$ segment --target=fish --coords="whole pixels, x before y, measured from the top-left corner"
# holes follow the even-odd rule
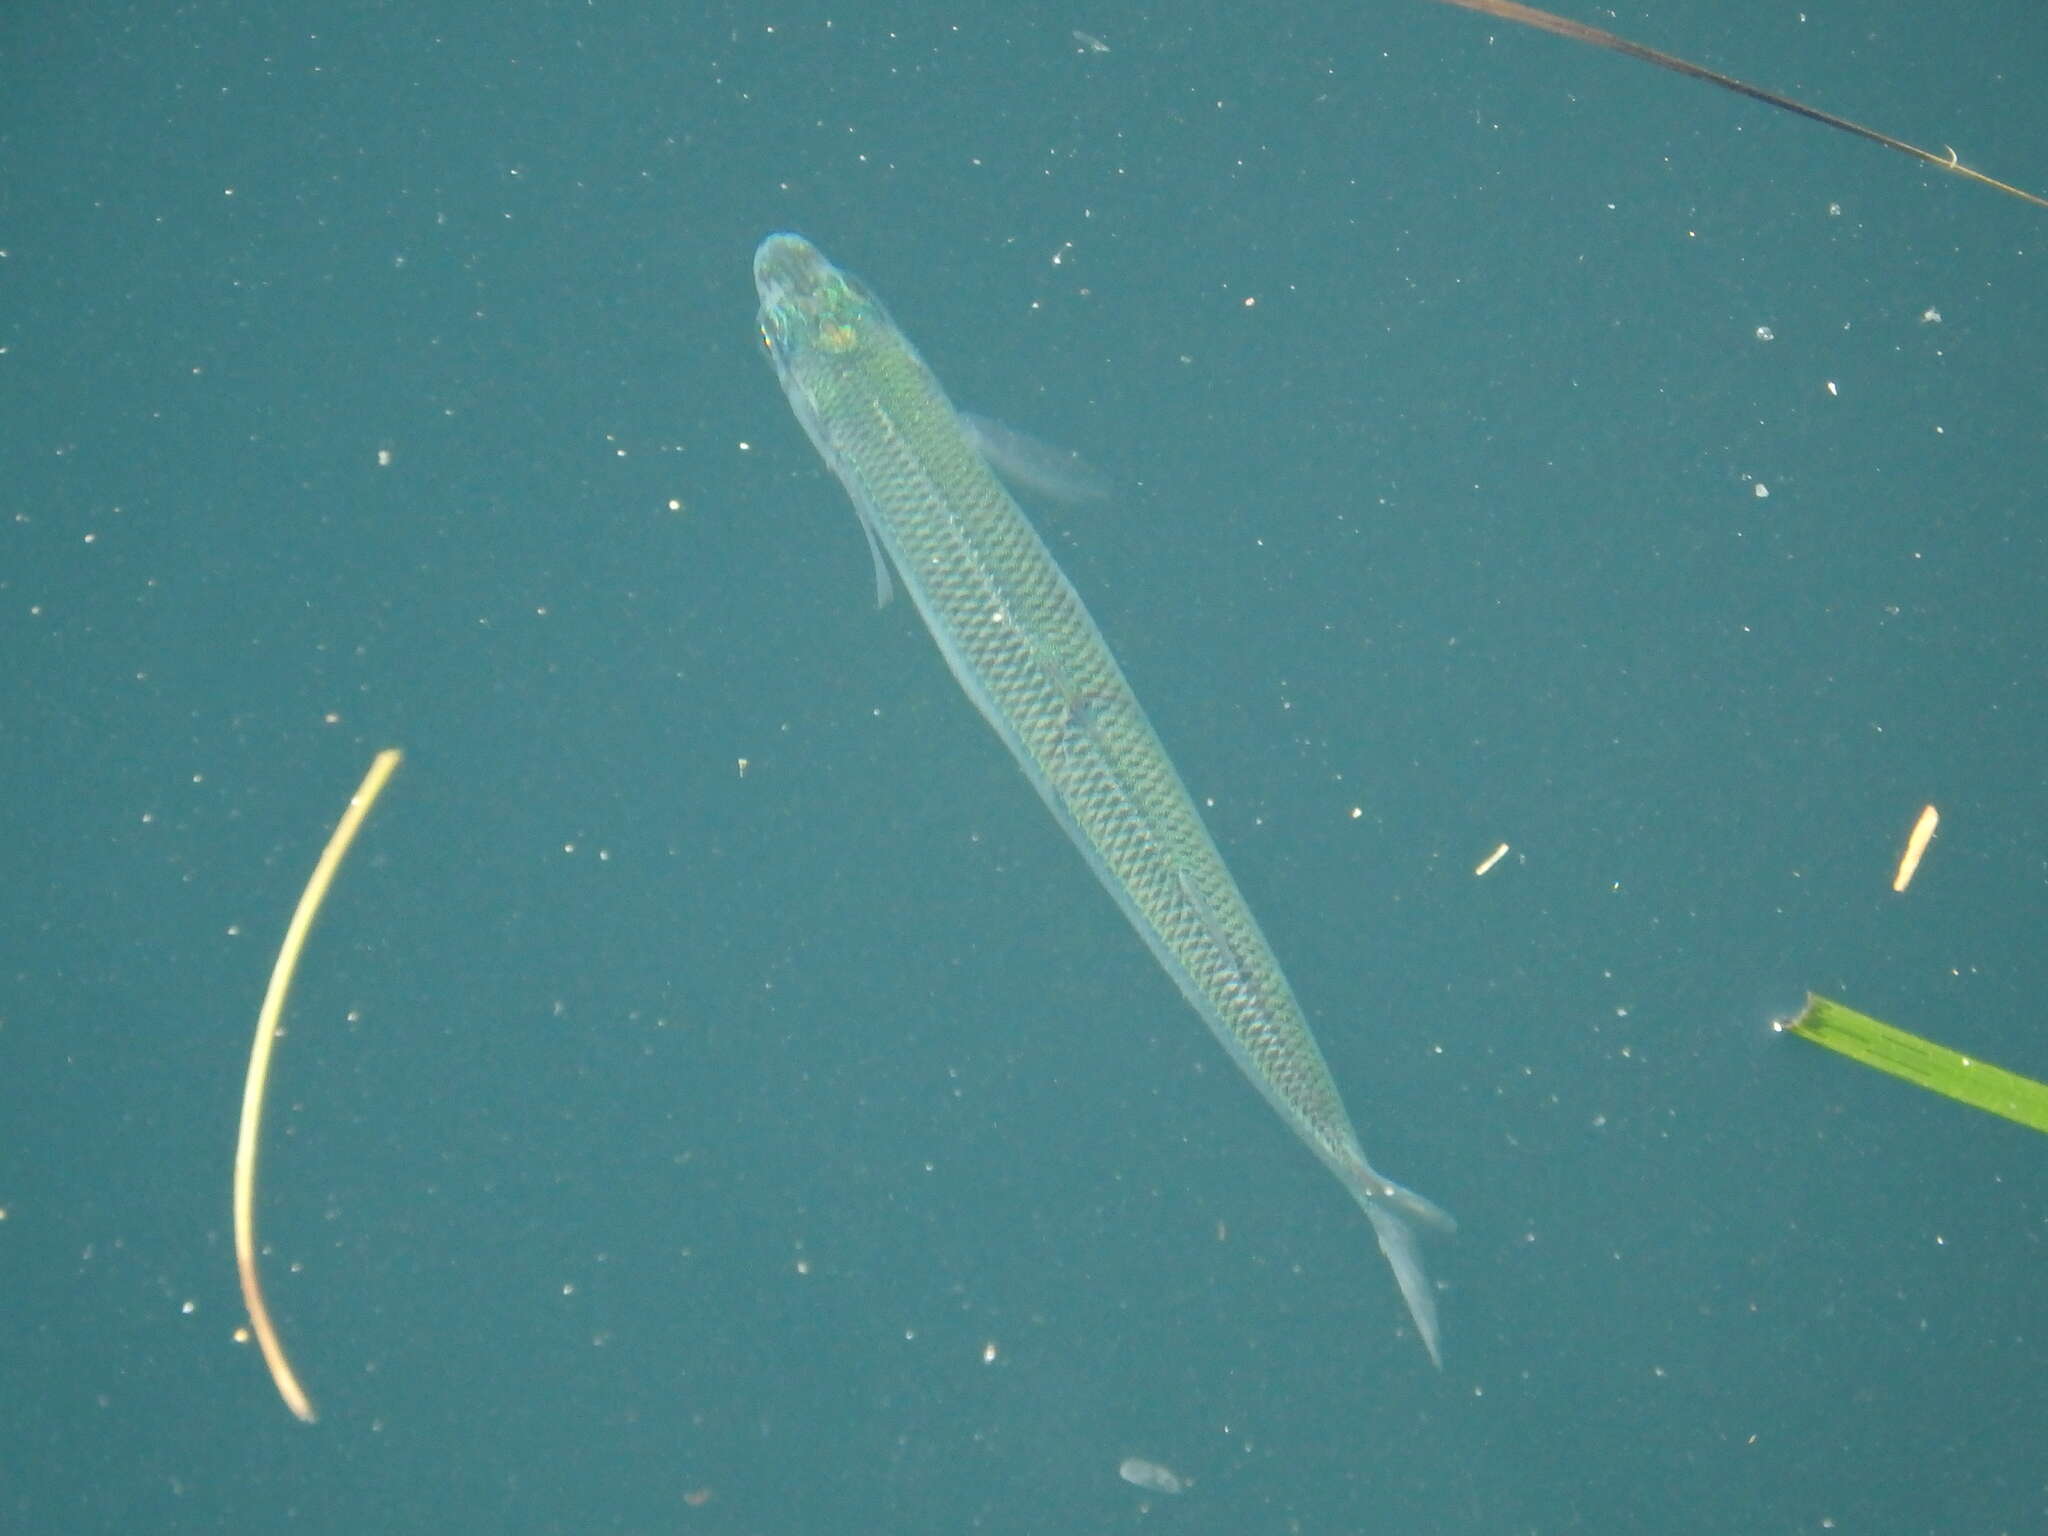
[[[871,291],[800,235],[776,232],[762,241],[754,256],[761,339],[799,423],[853,502],[873,557],[878,602],[888,601],[891,569],[919,612],[953,674],[1184,998],[1272,1108],[1343,1184],[1368,1217],[1430,1360],[1442,1367],[1436,1297],[1423,1268],[1414,1224],[1453,1231],[1446,1212],[1373,1169],[1302,1009],[1179,775],[1082,599],[987,460],[979,441],[926,362]]]

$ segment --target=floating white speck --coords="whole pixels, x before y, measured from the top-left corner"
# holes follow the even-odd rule
[[[1758,499],[1767,499],[1771,493],[1766,483],[1758,482],[1753,485],[1753,496]]]
[[[1766,326],[1757,326],[1755,334],[1760,341],[1770,342],[1776,338],[1773,328]]]

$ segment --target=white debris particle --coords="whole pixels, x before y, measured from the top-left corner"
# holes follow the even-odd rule
[[[1900,860],[1892,886],[1894,893],[1903,893],[1908,887],[1937,830],[1940,818],[1937,808],[1930,802],[1921,812],[1909,836],[1908,842]]]
[[[1127,1457],[1119,1466],[1119,1476],[1132,1485],[1162,1494],[1175,1495],[1183,1493],[1188,1486],[1188,1481],[1163,1465],[1138,1457]]]

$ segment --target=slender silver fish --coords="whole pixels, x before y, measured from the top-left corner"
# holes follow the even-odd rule
[[[1441,1363],[1435,1303],[1407,1217],[1449,1230],[1443,1211],[1372,1170],[1302,1010],[1168,756],[1080,598],[985,459],[976,438],[918,353],[870,292],[798,235],[776,233],[762,242],[754,259],[761,334],[797,418],[849,493],[870,541],[880,599],[890,592],[884,550],[957,678],[1183,995],[1274,1109],[1338,1177],[1368,1215],[1431,1359]]]

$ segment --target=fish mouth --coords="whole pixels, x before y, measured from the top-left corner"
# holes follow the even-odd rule
[[[783,232],[770,235],[759,244],[754,259],[753,268],[757,291],[764,306],[790,303],[816,292],[828,264],[816,247],[799,235]]]

